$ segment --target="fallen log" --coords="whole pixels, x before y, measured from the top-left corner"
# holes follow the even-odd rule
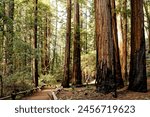
[[[58,97],[56,95],[63,89],[62,85],[61,87],[57,87],[54,91],[50,91],[48,94],[48,96],[49,96],[51,100],[58,100]]]

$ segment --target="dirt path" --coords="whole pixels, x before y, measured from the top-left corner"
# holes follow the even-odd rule
[[[150,100],[150,79],[148,79],[148,92],[146,93],[132,92],[125,89],[128,87],[126,87],[120,91],[118,91],[118,98],[113,98],[111,94],[104,95],[99,93],[96,93],[95,88],[95,86],[83,87],[72,89],[73,88],[65,89],[65,88],[61,91],[57,95],[60,100],[104,100],[102,99],[108,100],[115,99],[116,101],[116,99],[120,100],[118,99],[125,100]],[[33,95],[22,98],[22,100],[50,100],[50,96],[49,98],[48,93],[50,93],[50,91],[54,91],[54,89],[50,88],[46,88],[48,89],[45,89],[41,91],[39,91],[34,94]]]
[[[50,89],[45,89],[41,91],[39,91],[36,93],[30,96],[28,96],[21,99],[23,100],[50,100],[50,96],[49,98],[48,93],[52,90]]]

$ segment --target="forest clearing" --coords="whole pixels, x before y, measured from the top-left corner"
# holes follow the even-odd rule
[[[0,100],[150,100],[150,0],[1,0],[0,3]]]

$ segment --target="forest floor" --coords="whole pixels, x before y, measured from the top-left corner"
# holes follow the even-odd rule
[[[150,79],[148,79],[148,92],[146,93],[142,93],[129,91],[127,90],[127,86],[126,86],[122,89],[118,90],[117,93],[118,97],[117,98],[113,98],[112,94],[111,93],[109,94],[105,94],[107,95],[100,93],[95,92],[96,88],[94,85],[90,85],[85,87],[76,88],[72,89],[72,88],[67,89],[65,88],[58,94],[58,98],[61,100],[150,100]]]
[[[127,90],[127,86],[122,89],[118,90],[117,93],[118,97],[117,98],[113,98],[112,94],[107,94],[105,95],[101,93],[98,93],[94,90],[96,89],[94,85],[90,85],[82,87],[76,88],[63,88],[57,95],[58,99],[61,100],[150,100],[150,77],[148,80],[148,92],[146,93],[142,93],[129,91]],[[50,87],[48,88],[44,88],[46,89],[37,92],[30,96],[28,96],[21,99],[25,100],[50,100],[50,97],[48,95],[49,92],[54,90],[54,88],[50,88]]]

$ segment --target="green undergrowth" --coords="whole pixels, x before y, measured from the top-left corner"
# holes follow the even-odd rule
[[[31,74],[29,72],[21,71],[22,72],[17,72],[12,75],[8,76],[9,77],[4,77],[3,80],[3,92],[4,96],[10,95],[12,92],[18,92],[28,90],[33,88],[34,86],[33,81],[31,77]]]
[[[96,67],[95,69],[96,65],[96,52],[95,51],[91,51],[87,54],[83,54],[81,57],[81,62],[82,72],[88,72],[89,75],[95,74],[95,71]]]

